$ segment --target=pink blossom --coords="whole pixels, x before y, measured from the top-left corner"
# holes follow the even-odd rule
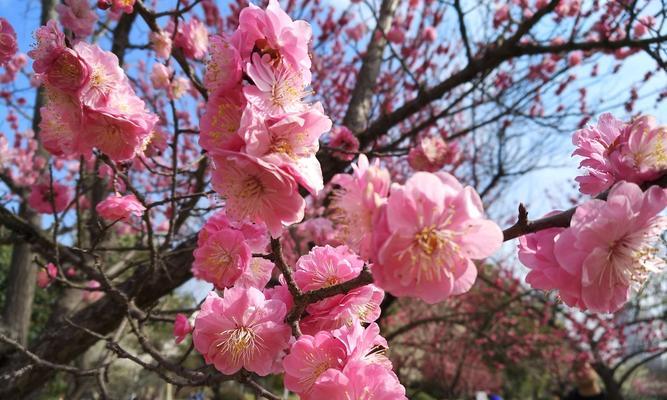
[[[634,183],[620,182],[612,188],[606,201],[593,199],[577,207],[569,229],[564,230],[556,240],[555,247],[555,255],[561,267],[572,274],[581,276],[581,295],[584,306],[595,312],[614,312],[621,308],[628,298],[632,285],[641,286],[647,279],[650,273],[662,270],[666,264],[659,252],[660,235],[667,227],[667,218],[659,215],[667,205],[667,190],[654,186],[644,192]]]
[[[368,29],[366,24],[362,22],[363,23],[359,23],[352,27],[346,29],[345,31],[349,38],[355,41],[360,41],[366,34]]]
[[[581,274],[574,274],[561,267],[556,258],[554,251],[555,241],[566,228],[550,228],[535,233],[519,237],[518,257],[521,262],[531,270],[526,277],[526,282],[536,289],[547,290],[558,290],[560,298],[568,305],[572,307],[583,307],[581,300]],[[548,216],[558,212],[555,211],[546,215]]]
[[[280,235],[284,226],[288,226],[302,220],[304,215],[305,202],[298,192],[298,186],[294,179],[280,169],[255,157],[242,153],[220,150],[211,152],[210,156],[215,164],[215,168],[212,173],[212,183],[215,190],[225,197],[226,209],[229,216],[238,220],[248,219],[257,223],[265,222],[271,235],[275,237]]]
[[[52,263],[48,263],[44,268],[40,268],[37,275],[37,286],[44,289],[50,285],[56,277],[58,273],[57,267]]]
[[[304,317],[301,322],[301,328],[304,333],[314,333],[323,330],[332,330],[356,323],[369,323],[377,320],[381,313],[380,305],[384,297],[384,291],[374,285],[370,284],[365,286],[354,289],[343,295],[334,296],[309,305],[306,309],[308,316]]]
[[[230,90],[223,93],[219,92],[212,95],[206,105],[206,109],[200,120],[200,131],[199,142],[202,147],[208,151],[221,150],[240,151],[244,143],[242,136],[238,133],[246,103],[244,98],[240,90]]]
[[[580,192],[588,194],[597,194],[614,184],[613,168],[608,156],[613,150],[624,126],[623,122],[615,118],[612,114],[605,113],[600,115],[596,126],[589,125],[582,129],[575,132],[572,140],[577,149],[572,153],[585,158],[580,164],[580,168],[587,168],[588,175],[578,177],[575,179],[580,185]]]
[[[18,50],[17,37],[15,32],[13,28],[9,22],[4,18],[0,18],[0,66],[6,65],[14,56]]]
[[[584,54],[580,51],[572,51],[568,56],[568,66],[573,67],[580,64],[582,60]]]
[[[131,14],[133,11],[134,4],[136,0],[111,0],[111,10],[114,12],[123,12],[129,14]]]
[[[310,108],[302,112],[264,119],[250,108],[246,108],[242,121],[242,129],[246,145],[246,152],[280,168],[284,170],[309,191],[314,194],[323,189],[323,180],[320,164],[316,157],[316,153],[319,147],[318,138],[331,128],[331,121],[324,113],[320,103],[316,103]]]
[[[27,53],[34,60],[33,67],[34,71],[38,73],[45,73],[49,70],[51,65],[65,48],[65,42],[64,35],[59,29],[55,20],[49,20],[46,25],[42,26],[35,31],[34,36],[37,42],[33,45],[33,49]]]
[[[74,95],[78,95],[79,91],[87,84],[90,77],[90,69],[86,62],[73,50],[65,47],[53,61],[46,72],[45,81],[48,84],[68,94]]]
[[[191,86],[190,84],[190,80],[182,76],[175,76],[172,80],[167,90],[167,94],[169,99],[175,100],[181,97],[190,90]]]
[[[300,399],[305,400],[313,399],[308,394],[321,375],[329,369],[343,370],[347,357],[346,349],[342,342],[333,336],[330,332],[322,331],[313,336],[303,335],[293,344],[288,355],[283,359],[283,366],[285,370],[285,387],[298,394]]]
[[[206,298],[196,319],[193,334],[194,346],[204,357],[207,364],[214,364],[215,368],[226,375],[234,374],[242,368],[262,376],[275,372],[279,369],[282,352],[287,348],[290,337],[290,328],[284,322],[286,308],[284,303],[276,299],[267,300],[262,292],[255,288],[233,288],[224,290],[223,299],[212,291]]]
[[[307,85],[310,80],[310,72],[311,62],[308,52],[308,45],[312,37],[312,33],[309,23],[300,20],[294,21],[281,9],[277,0],[269,0],[268,8],[263,10],[251,4],[239,13],[239,26],[232,39],[244,62],[250,61],[251,53],[257,48],[261,54],[269,55],[276,62],[283,60],[287,67],[298,74],[307,74],[303,80]]]
[[[250,262],[244,274],[243,273],[235,283],[235,286],[242,287],[254,287],[261,290],[267,285],[271,278],[275,266],[273,262],[264,258],[258,257],[253,257]]]
[[[101,287],[101,284],[97,281],[91,280],[86,283],[86,287],[90,290],[84,290],[82,296],[82,300],[86,302],[91,303],[95,302],[104,296],[104,292],[100,290],[95,290]]]
[[[180,23],[178,26],[178,32],[174,41],[174,45],[183,49],[183,51],[186,57],[199,60],[205,56],[208,46],[208,32],[205,25],[195,17],[185,23]],[[173,29],[173,22],[171,26],[172,31]]]
[[[384,296],[383,291],[373,285],[367,285],[352,290],[346,294],[336,295],[311,304],[307,308],[308,316],[302,320],[302,330],[306,333],[335,329],[357,321],[366,322],[371,322],[377,319],[380,314],[379,306]],[[345,246],[333,247],[327,245],[323,247],[315,247],[307,254],[303,256],[297,261],[294,276],[297,285],[304,291],[309,291],[331,286],[350,280],[358,276],[365,263]]]
[[[624,180],[637,183],[641,183],[656,179],[667,169],[667,126],[659,126],[653,116],[640,116],[629,123],[618,138],[619,145],[616,152],[612,152],[610,156],[616,180]]]
[[[327,245],[322,247],[318,246],[314,247],[309,253],[298,259],[294,273],[294,279],[301,290],[305,291],[309,291],[331,286],[350,280],[358,276],[364,266],[364,262],[356,255],[349,250],[347,246],[332,247]]]
[[[198,246],[194,253],[194,261],[192,267],[193,275],[198,278],[214,284],[216,288],[220,289],[231,287],[242,274],[244,274],[249,265],[252,254],[249,247],[245,242],[244,234],[239,231],[232,229],[223,229],[209,235],[204,243]]]
[[[256,107],[258,112],[268,115],[280,115],[284,113],[291,113],[301,111],[306,107],[302,100],[307,94],[305,90],[306,84],[301,74],[282,66],[274,68],[270,65],[271,59],[268,55],[261,56],[253,54],[251,63],[247,64],[246,71],[254,85],[245,86],[243,90],[247,100]]]
[[[176,345],[182,342],[192,330],[192,327],[186,315],[182,314],[183,313],[178,313],[175,318],[173,333],[175,339]]]
[[[343,326],[331,333],[344,344],[348,358],[348,361],[380,365],[387,369],[392,369],[392,364],[384,351],[377,350],[384,350],[388,348],[388,344],[385,338],[380,335],[380,329],[376,322],[371,323],[365,328],[358,322]]]
[[[124,92],[113,93],[113,100],[109,101],[108,106],[94,110],[84,109],[84,120],[85,128],[80,130],[76,139],[77,149],[81,154],[88,154],[94,147],[107,154],[113,161],[124,161],[132,158],[137,154],[142,152],[150,139],[151,133],[158,117],[146,111],[144,102],[139,99],[134,93]]]
[[[427,137],[421,140],[418,145],[410,149],[408,156],[409,165],[415,170],[420,171],[435,172],[443,168],[446,164],[455,162],[458,157],[458,150],[455,146],[449,145],[438,135],[433,137]]]
[[[209,38],[210,44],[209,52],[210,58],[206,66],[206,71],[204,77],[205,84],[210,93],[215,93],[219,91],[229,89],[240,84],[242,74],[241,59],[238,50],[230,44],[227,38],[219,35],[214,35]]]
[[[328,145],[332,148],[343,150],[333,152],[333,155],[337,158],[346,161],[350,161],[354,159],[359,149],[359,141],[353,133],[345,126],[335,126],[331,133],[331,138]]]
[[[78,131],[81,119],[79,114],[80,112],[78,105],[69,97],[53,91],[47,90],[47,98],[49,98],[47,106],[40,109],[40,138],[45,149],[56,156],[63,157],[73,154],[73,143],[74,131]]]
[[[503,4],[497,7],[494,14],[493,19],[493,25],[495,29],[502,25],[509,20],[510,14],[509,5]]]
[[[387,197],[389,192],[390,180],[389,172],[385,169],[381,168],[377,160],[371,165],[365,155],[361,154],[356,165],[352,165],[353,170],[352,174],[339,174],[333,177],[332,182],[341,188],[334,191],[332,198],[331,205],[333,212],[332,219],[335,223],[340,240],[347,244],[353,250],[357,252],[365,259],[370,257],[371,238],[374,230],[373,221],[374,216]]]
[[[434,26],[428,26],[426,27],[425,27],[422,33],[423,39],[427,42],[435,42],[437,38],[437,32]]]
[[[503,240],[502,232],[496,224],[484,218],[482,203],[477,193],[470,187],[465,188],[451,175],[444,173],[436,174],[417,172],[403,186],[393,185],[383,216],[379,218],[375,233],[377,245],[376,262],[373,266],[374,279],[379,286],[397,296],[408,296],[417,297],[431,304],[439,302],[452,295],[460,294],[469,290],[476,278],[477,270],[471,259],[480,259],[489,256],[499,249]]]
[[[642,116],[626,124],[614,118],[611,114],[605,113],[600,116],[596,126],[588,126],[576,132],[572,138],[576,148],[573,154],[585,157],[580,163],[580,168],[586,169],[587,174],[576,178],[580,185],[580,192],[595,195],[609,188],[616,182],[624,180],[636,183],[641,183],[658,178],[660,174],[667,166],[667,158],[665,154],[667,147],[667,127],[658,126],[654,118],[649,116]]]
[[[99,46],[85,43],[86,42],[78,42],[73,48],[79,55],[89,66],[91,73],[88,83],[82,90],[81,99],[82,104],[90,108],[104,107],[107,103],[112,93],[118,91],[123,87],[127,87],[126,91],[131,92],[127,78],[119,64],[118,59],[113,53],[102,50]]]
[[[75,35],[81,38],[91,35],[93,31],[98,18],[97,15],[91,7],[88,0],[64,0],[64,4],[56,4],[56,10],[59,16],[61,24],[66,28],[71,30]]]
[[[407,400],[405,390],[394,373],[380,365],[355,362],[349,362],[342,371],[335,369],[328,369],[319,378],[311,393],[311,398],[334,400],[363,399],[368,397],[372,392],[373,400]]]
[[[635,37],[642,37],[647,33],[649,28],[652,28],[655,24],[655,17],[649,15],[645,16],[639,18],[635,24],[633,30]]]
[[[171,68],[164,65],[160,63],[154,63],[152,69],[151,77],[150,77],[153,87],[157,89],[165,89],[169,88],[171,76],[173,75],[173,71]]]
[[[141,217],[146,209],[138,200],[134,194],[123,196],[117,194],[108,197],[96,205],[96,210],[100,217],[109,221],[128,221],[133,217]]]
[[[70,188],[67,186],[56,182],[48,183],[49,182],[32,185],[30,195],[28,198],[28,203],[31,208],[40,213],[51,214],[55,212],[60,212],[64,210],[72,199]],[[51,190],[53,187],[53,193]]]
[[[405,40],[405,30],[400,25],[396,24],[394,24],[394,26],[386,33],[386,37],[389,42],[396,44],[402,44]]]
[[[151,32],[149,36],[150,41],[155,52],[157,57],[163,59],[168,59],[171,53],[172,49],[172,41],[170,33],[165,31],[161,31],[159,32]]]
[[[229,218],[223,208],[208,219],[200,231],[198,237],[198,246],[203,246],[213,233],[230,228],[239,231],[243,234],[245,242],[247,243],[253,253],[261,253],[265,252],[269,242],[268,233],[265,224],[257,224],[247,221],[234,221]]]

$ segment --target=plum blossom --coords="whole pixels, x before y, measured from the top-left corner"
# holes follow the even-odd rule
[[[333,177],[332,182],[341,187],[333,192],[331,207],[333,211],[332,220],[334,221],[339,238],[353,250],[357,252],[364,258],[369,258],[373,229],[373,219],[381,205],[385,202],[388,195],[390,184],[390,176],[388,171],[380,167],[378,159],[371,165],[365,155],[361,154],[356,165],[352,165],[353,170],[352,174],[339,174]]]
[[[271,59],[269,55],[261,56],[253,53],[252,62],[247,65],[246,70],[254,85],[246,86],[243,90],[248,102],[256,106],[259,112],[269,115],[276,115],[301,111],[306,107],[302,100],[308,93],[306,89],[307,82],[303,80],[302,75],[283,66],[273,68],[270,63]]]
[[[68,186],[55,182],[38,183],[32,186],[30,194],[28,198],[28,203],[31,208],[40,213],[48,214],[52,214],[55,212],[60,212],[64,210],[72,199],[70,188]]]
[[[61,24],[66,28],[72,31],[76,36],[81,38],[86,37],[92,34],[96,23],[99,18],[92,8],[87,0],[64,0],[64,4],[56,4],[56,10],[59,16]]]
[[[250,248],[245,242],[245,238],[242,232],[234,229],[222,229],[209,235],[204,243],[198,246],[194,253],[194,261],[192,265],[193,276],[202,279],[214,284],[216,288],[220,289],[231,287],[242,274],[244,274],[249,265],[252,254]]]
[[[33,67],[34,71],[38,73],[46,73],[51,65],[60,54],[66,48],[64,35],[59,29],[55,20],[49,20],[46,25],[40,27],[34,32],[35,42],[32,49],[27,54],[34,60]]]
[[[122,196],[116,194],[108,197],[96,205],[96,210],[100,217],[109,221],[128,221],[133,217],[141,217],[146,209],[138,200],[134,194]]]
[[[405,389],[401,386],[392,370],[391,362],[385,355],[387,341],[379,335],[379,326],[372,322],[366,329],[356,322],[334,331],[321,331],[312,335],[302,335],[292,346],[290,352],[283,361],[285,372],[285,384],[287,388],[297,393],[302,400],[323,398],[348,399],[365,399],[372,392],[373,398],[390,399],[405,399]],[[377,382],[361,377],[360,375],[376,376],[384,382]]]
[[[305,206],[305,201],[298,195],[298,186],[292,177],[277,167],[247,154],[220,150],[211,152],[210,156],[214,162],[215,168],[212,173],[212,183],[215,190],[225,198],[226,209],[229,216],[238,220],[249,220],[258,223],[265,223],[271,235],[275,237],[280,235],[284,226],[288,226],[303,219]]]
[[[196,18],[192,18],[190,21],[178,24],[178,31],[175,37],[174,45],[182,49],[186,57],[199,60],[205,57],[208,46],[208,32],[206,26]],[[166,30],[173,32],[173,22],[170,23]]]
[[[308,45],[312,38],[311,26],[307,22],[299,20],[294,21],[281,9],[277,0],[269,0],[267,8],[263,10],[252,4],[242,10],[239,15],[239,27],[232,37],[232,41],[238,50],[244,62],[250,62],[251,54],[257,49],[263,55],[268,55],[274,63],[281,63],[298,74],[306,74],[301,78],[307,85],[310,81],[310,72],[311,62],[308,52]]]
[[[563,269],[576,276],[581,276],[581,299],[585,307],[596,312],[614,312],[621,308],[628,298],[632,286],[640,286],[647,280],[650,273],[664,270],[665,264],[660,248],[660,236],[667,228],[667,217],[659,215],[667,206],[667,190],[654,186],[643,192],[636,183],[620,182],[611,189],[606,202],[601,200],[593,199],[577,207],[569,228],[562,231],[556,241],[554,250],[557,261]]]
[[[56,277],[58,273],[57,267],[52,263],[48,263],[44,268],[40,268],[37,275],[37,286],[43,289],[47,288],[53,281]]]
[[[380,305],[385,293],[374,285],[367,285],[352,290],[347,293],[330,297],[309,305],[306,309],[309,315],[302,320],[301,327],[305,333],[314,333],[320,330],[331,330],[357,322],[372,322],[380,316]],[[362,270],[364,263],[357,255],[353,253],[345,246],[332,247],[327,245],[322,247],[315,247],[307,254],[297,260],[294,276],[295,281],[301,290],[310,291],[339,284],[357,277]]]
[[[375,249],[373,275],[378,286],[397,296],[417,297],[430,304],[439,302],[450,296],[467,292],[476,279],[477,271],[472,259],[481,259],[491,255],[500,248],[503,240],[503,233],[496,224],[484,217],[482,204],[478,194],[470,187],[465,188],[451,175],[444,173],[436,174],[417,172],[403,185],[394,185],[385,206],[377,220],[375,236]]]
[[[245,242],[253,253],[260,253],[265,252],[269,242],[268,233],[265,224],[257,224],[247,221],[238,221],[230,219],[226,212],[223,208],[208,219],[198,234],[198,246],[202,246],[208,241],[212,234],[225,229],[233,229],[239,231],[243,234]]]
[[[13,28],[9,22],[4,18],[0,18],[0,66],[6,65],[14,56],[18,50],[17,37],[15,32]]]
[[[154,88],[159,89],[168,89],[170,85],[170,80],[173,73],[173,69],[160,63],[153,64],[150,80]]]
[[[343,343],[329,332],[321,331],[314,335],[302,335],[292,346],[289,354],[283,359],[283,366],[285,370],[285,387],[299,395],[300,399],[305,400],[311,399],[309,393],[321,375],[326,371],[330,369],[342,370],[347,359],[346,349]]]
[[[240,91],[235,91],[231,90],[213,94],[206,105],[205,111],[200,120],[200,133],[199,142],[202,147],[208,151],[221,150],[239,151],[244,144],[243,137],[239,134],[239,130],[246,103],[245,99]]]
[[[437,31],[435,27],[431,26],[426,26],[422,32],[422,35],[425,41],[431,43],[436,41],[437,37]]]
[[[456,161],[458,157],[458,149],[455,144],[448,144],[438,135],[433,137],[427,137],[421,140],[418,145],[410,149],[408,156],[408,163],[415,170],[420,171],[435,172],[443,168],[446,164],[450,164]]]
[[[186,315],[182,314],[183,313],[178,313],[175,318],[173,330],[173,334],[175,339],[176,344],[180,344],[187,336],[192,331],[192,327]]]
[[[172,47],[172,41],[171,36],[169,32],[163,31],[158,32],[151,32],[149,36],[150,41],[155,52],[157,57],[161,59],[168,59],[171,53]]]
[[[235,286],[242,287],[254,287],[261,290],[267,285],[271,278],[275,266],[273,262],[264,258],[258,257],[253,257],[250,262],[244,274],[243,273],[235,283]]]
[[[320,103],[316,103],[309,109],[303,112],[291,114],[286,114],[276,118],[263,118],[251,109],[247,108],[242,121],[242,129],[246,145],[246,152],[282,169],[313,194],[318,193],[324,187],[320,164],[316,157],[316,153],[319,147],[318,138],[331,128],[331,120],[324,115],[323,109]]]
[[[242,74],[241,59],[238,50],[232,46],[227,38],[219,35],[214,35],[209,38],[210,44],[209,52],[210,58],[207,63],[204,78],[205,84],[210,93],[215,93],[222,90],[226,90],[239,85],[241,80]]]
[[[371,398],[375,400],[407,400],[404,389],[393,372],[379,365],[350,362],[345,366],[343,370],[329,369],[320,376],[311,393],[311,398],[334,400],[362,399]]]
[[[333,154],[335,157],[345,161],[352,161],[356,155],[355,153],[359,151],[359,141],[353,133],[345,126],[335,126],[332,131],[329,143],[330,148],[343,150],[341,151],[334,151]]]
[[[291,335],[289,326],[284,323],[286,308],[284,303],[275,299],[267,300],[262,292],[255,288],[235,288],[224,290],[222,299],[214,292],[210,293],[202,305],[194,324],[193,337],[194,346],[204,357],[207,364],[213,364],[217,370],[226,375],[234,374],[242,368],[248,371],[264,376],[277,371],[280,366],[280,358],[287,347]]]
[[[131,14],[133,11],[134,4],[136,0],[111,0],[111,8],[112,12],[121,12],[129,14]]]
[[[559,297],[568,305],[572,307],[582,307],[581,296],[581,274],[570,272],[560,266],[554,251],[556,239],[566,228],[550,228],[531,234],[519,237],[518,254],[519,261],[532,270],[524,278],[528,284],[535,289],[548,290],[558,290]],[[555,211],[545,216],[549,216],[559,212]]]
[[[95,280],[91,280],[86,283],[87,290],[84,290],[82,296],[82,300],[86,302],[91,303],[95,302],[104,296],[104,292],[96,289],[101,288],[101,284]]]
[[[72,49],[66,48],[59,52],[59,55],[53,61],[45,74],[44,80],[46,84],[58,89],[65,93],[76,96],[88,82],[90,78],[90,69],[87,63]]]
[[[587,174],[576,178],[582,193],[596,195],[609,188],[615,183],[622,180],[637,183],[641,183],[658,178],[663,170],[667,168],[667,127],[658,125],[653,117],[647,116],[638,117],[629,123],[624,123],[608,113],[600,115],[596,126],[590,125],[576,132],[573,137],[573,143],[576,147],[573,154],[583,157],[579,167],[586,170]]]

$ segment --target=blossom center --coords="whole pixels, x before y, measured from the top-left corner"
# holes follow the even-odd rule
[[[242,326],[235,329],[222,332],[220,335],[224,338],[217,346],[224,352],[230,355],[234,363],[245,362],[249,360],[256,348],[261,347],[261,340],[251,328]]]
[[[261,195],[264,191],[264,187],[261,181],[258,177],[254,176],[248,176],[242,183],[238,191],[237,196],[241,199],[246,200],[255,198]]]
[[[433,226],[429,227],[425,227],[415,235],[415,239],[420,249],[427,255],[431,255],[443,245],[444,239],[439,231]]]

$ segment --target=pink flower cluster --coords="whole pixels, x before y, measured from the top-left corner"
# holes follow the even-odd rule
[[[576,132],[573,137],[573,142],[576,148],[573,154],[583,157],[579,167],[586,169],[587,174],[576,178],[579,183],[581,193],[596,195],[611,187],[615,183],[623,180],[640,184],[658,178],[667,168],[667,127],[658,125],[652,116],[642,116],[634,119],[628,123],[623,122],[606,112],[599,117],[597,125],[590,125]]]
[[[17,37],[15,32],[13,28],[9,22],[5,19],[0,17],[0,66],[5,66],[14,56],[18,50]]]
[[[240,11],[238,28],[231,37],[215,36],[211,38],[210,59],[207,64],[205,84],[211,95],[200,123],[200,144],[209,154],[215,166],[212,179],[214,189],[225,198],[227,214],[233,219],[265,222],[272,236],[280,236],[283,227],[303,220],[305,202],[298,192],[300,185],[312,193],[318,193],[323,187],[322,173],[316,155],[319,137],[331,128],[331,123],[319,103],[309,104],[303,101],[311,78],[308,46],[311,36],[310,26],[303,21],[294,21],[272,0],[265,11],[252,5]],[[241,81],[242,76],[248,76],[248,82]]]
[[[408,156],[408,162],[411,167],[418,171],[437,172],[446,165],[455,163],[459,157],[459,151],[456,143],[448,144],[438,135],[433,137],[427,137],[421,140],[418,145],[410,149]]]
[[[298,394],[302,400],[321,399],[343,400],[352,399],[362,399],[372,393],[373,399],[392,400],[406,399],[405,390],[392,370],[391,362],[385,357],[382,350],[387,348],[387,342],[379,333],[378,325],[373,323],[364,329],[358,322],[333,331],[321,331],[313,335],[302,335],[291,347],[290,353],[283,361],[285,372],[285,387]]]
[[[269,282],[274,264],[267,260],[257,259],[252,258],[253,252],[264,252],[268,244],[268,236],[265,226],[252,223],[237,223],[229,219],[224,211],[220,211],[209,219],[200,232],[198,238],[198,246],[194,253],[195,258],[192,269],[194,276],[212,283],[217,289],[224,289],[235,285],[240,286],[263,288]]]
[[[134,92],[115,55],[96,46],[79,41],[73,48],[66,47],[64,36],[53,20],[35,32],[36,43],[29,55],[35,60],[33,70],[42,77],[47,93],[47,105],[41,109],[41,137],[44,147],[54,155],[68,157],[80,154],[88,157],[95,147],[116,161],[127,160],[142,152],[150,137],[158,117],[147,110],[144,103]]]
[[[126,196],[114,195],[108,197],[96,206],[96,210],[100,217],[109,221],[127,221],[129,222],[132,217],[141,217],[146,209],[138,200],[135,195],[131,194]]]
[[[56,10],[59,16],[61,24],[67,29],[71,30],[79,39],[84,38],[92,34],[96,23],[98,19],[97,15],[90,5],[89,0],[64,0],[63,4],[56,4]]]
[[[287,311],[286,306],[282,301],[275,299],[267,299],[259,289],[236,287],[224,290],[222,299],[214,292],[210,293],[202,305],[196,318],[193,333],[194,347],[204,356],[206,363],[214,365],[217,370],[228,375],[238,372],[242,368],[262,376],[281,371],[281,360],[287,347],[291,336],[289,326],[283,322]]]
[[[569,228],[553,228],[519,238],[519,260],[532,270],[525,279],[534,288],[546,290],[558,290],[560,297],[568,305],[599,312],[614,312],[620,309],[628,300],[632,287],[640,287],[647,279],[650,273],[663,270],[665,266],[664,256],[661,252],[661,235],[667,228],[667,217],[659,215],[667,206],[667,190],[654,186],[643,192],[636,183],[621,182],[613,186],[606,201],[593,199],[577,207]]]
[[[481,201],[477,193],[470,187],[463,187],[451,174],[419,172],[410,177],[404,185],[394,185],[389,193],[389,173],[377,164],[370,166],[365,156],[361,156],[352,174],[337,175],[333,182],[342,187],[334,193],[332,204],[334,221],[343,241],[359,252],[361,256],[374,262],[372,272],[377,285],[395,295],[418,297],[430,303],[436,303],[452,295],[460,294],[469,290],[476,278],[477,270],[471,259],[481,259],[491,255],[500,248],[503,239],[501,230],[496,224],[485,218]]]
[[[72,199],[72,194],[70,189],[68,186],[55,182],[50,183],[39,183],[32,186],[30,194],[28,198],[28,203],[31,208],[39,213],[50,214],[58,213],[66,209],[66,208]]]
[[[333,296],[309,305],[306,309],[308,315],[301,320],[301,329],[304,333],[313,334],[319,331],[336,329],[356,323],[369,323],[375,321],[380,315],[380,304],[384,297],[384,292],[375,285],[370,284],[352,290],[345,294]],[[299,258],[296,264],[294,278],[298,287],[303,291],[310,291],[335,285],[353,279],[361,273],[364,263],[357,255],[353,253],[345,246],[334,247],[333,246],[315,247],[307,254]]]

